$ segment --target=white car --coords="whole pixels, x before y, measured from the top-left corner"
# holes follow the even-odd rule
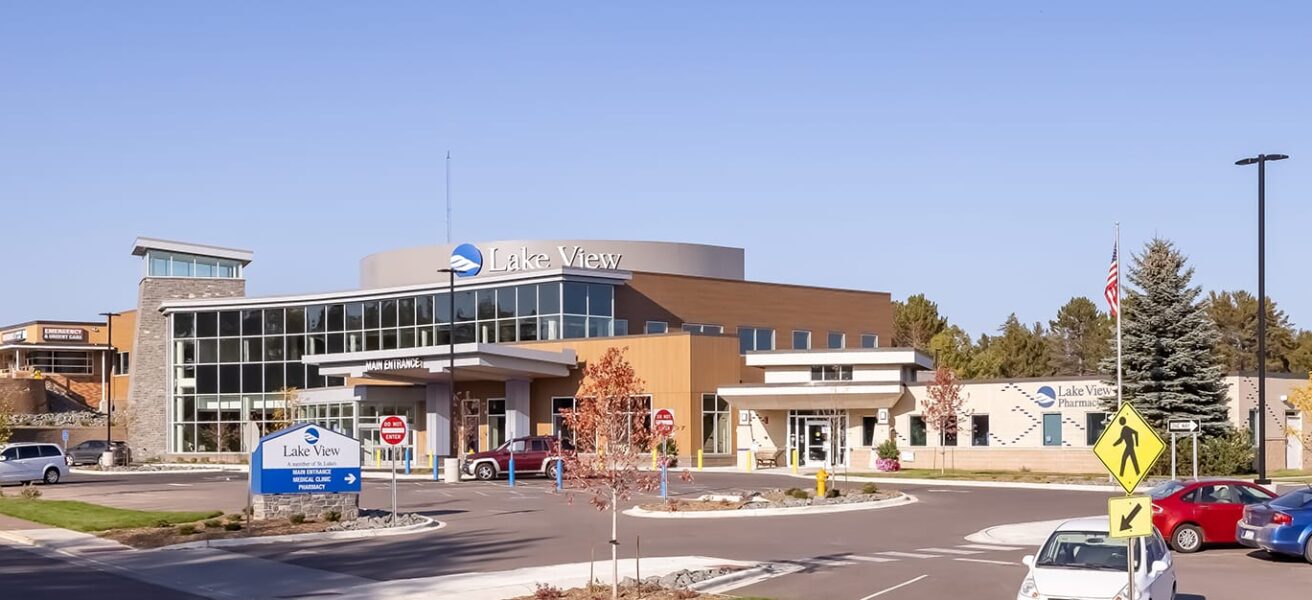
[[[57,484],[68,472],[64,452],[58,445],[49,443],[15,443],[0,447],[0,483],[26,483],[34,481],[42,481],[47,484]]]
[[[1037,555],[1024,556],[1023,562],[1029,569],[1017,596],[1018,600],[1045,600],[1057,598],[1064,600],[1127,600],[1129,596],[1129,574],[1127,566],[1127,540],[1110,538],[1108,534],[1108,518],[1077,518],[1063,523],[1049,537]],[[1131,539],[1135,545],[1134,600],[1168,600],[1175,597],[1176,579],[1171,553],[1160,533],[1154,528],[1152,536]]]

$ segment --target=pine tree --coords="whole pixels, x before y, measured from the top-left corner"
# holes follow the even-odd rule
[[[911,295],[905,302],[893,301],[894,335],[893,345],[897,347],[912,347],[923,350],[928,350],[931,339],[947,327],[947,319],[941,316],[936,303],[926,298],[924,294]]]
[[[1051,372],[1047,364],[1045,334],[1041,325],[1037,322],[1030,328],[1020,322],[1013,312],[1000,329],[1002,335],[991,339],[992,347],[998,354],[1000,361],[1000,376],[1014,378],[1049,376]]]
[[[1218,343],[1214,351],[1229,373],[1250,373],[1256,371],[1257,328],[1258,302],[1255,296],[1243,290],[1210,292],[1206,302],[1207,313],[1218,329]],[[1268,372],[1290,372],[1293,354],[1296,349],[1296,334],[1286,315],[1269,296],[1266,303],[1267,325],[1266,344]]]
[[[1201,288],[1190,285],[1194,270],[1186,265],[1187,260],[1168,240],[1155,239],[1148,243],[1141,254],[1134,256],[1122,302],[1123,396],[1159,431],[1165,431],[1166,421],[1172,418],[1192,418],[1201,421],[1204,435],[1215,436],[1229,432],[1227,389],[1223,381],[1224,369],[1213,353],[1219,335],[1200,298]],[[1100,364],[1105,379],[1114,385],[1116,369],[1115,342],[1113,335],[1109,356]],[[1117,410],[1115,396],[1104,399],[1104,407],[1111,411]]]
[[[1100,362],[1107,354],[1109,338],[1113,336],[1112,321],[1087,297],[1074,297],[1058,311],[1056,319],[1049,321],[1048,350],[1048,361],[1052,374],[1063,376],[1089,375],[1097,372]]]

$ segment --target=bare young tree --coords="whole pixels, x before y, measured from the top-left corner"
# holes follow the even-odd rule
[[[285,387],[279,390],[278,404],[273,412],[271,425],[277,429],[283,429],[291,426],[298,418],[299,408],[301,404],[300,390],[295,387]]]
[[[946,436],[956,434],[959,421],[963,417],[964,400],[961,395],[963,385],[959,383],[953,370],[945,366],[941,366],[936,369],[934,382],[927,387],[928,398],[922,401],[925,425],[939,434],[939,453],[944,455],[940,465],[942,473],[946,471]]]
[[[590,503],[600,511],[610,510],[611,516],[612,598],[618,598],[618,505],[636,492],[654,490],[658,484],[656,475],[639,470],[651,437],[645,405],[634,400],[642,391],[643,384],[624,355],[624,349],[610,347],[600,359],[588,363],[583,370],[583,380],[574,409],[562,412],[566,427],[574,436],[575,452],[564,454],[565,472],[572,487],[591,495]]]

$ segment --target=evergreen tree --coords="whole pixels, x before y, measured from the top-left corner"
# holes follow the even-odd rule
[[[1090,375],[1096,373],[1108,350],[1108,341],[1113,335],[1113,321],[1104,313],[1100,312],[1095,304],[1087,297],[1074,297],[1060,309],[1055,320],[1049,321],[1048,346],[1048,364],[1053,375],[1070,376]]]
[[[975,345],[975,351],[970,361],[970,368],[971,378],[981,379],[1002,378],[1003,374],[1002,356],[1000,347],[995,343],[997,338],[982,333]]]
[[[1219,336],[1214,352],[1228,372],[1255,372],[1257,367],[1257,328],[1258,302],[1255,296],[1243,290],[1209,293],[1206,305],[1208,315],[1216,326]],[[1275,303],[1268,297],[1266,305],[1267,321],[1266,347],[1268,372],[1289,372],[1296,343],[1295,333],[1285,313],[1277,308]]]
[[[904,302],[893,301],[894,334],[893,345],[897,347],[907,347],[928,350],[931,339],[947,327],[947,320],[940,315],[937,304],[927,299],[923,293],[911,296]]]
[[[975,348],[969,335],[959,327],[954,325],[946,328],[931,338],[929,344],[929,352],[934,357],[937,367],[947,367],[963,378],[975,377],[971,364],[975,353]]]
[[[1000,329],[1002,335],[992,339],[992,349],[998,353],[1000,376],[1009,378],[1026,377],[1042,377],[1050,374],[1046,358],[1045,335],[1041,325],[1036,323],[1030,328],[1021,323],[1013,312]]]
[[[1312,373],[1312,331],[1304,330],[1300,330],[1295,339],[1295,346],[1290,355],[1290,372],[1301,375]]]
[[[1224,369],[1212,352],[1219,336],[1200,299],[1201,289],[1190,285],[1194,270],[1186,265],[1186,259],[1168,240],[1154,239],[1134,259],[1128,274],[1129,286],[1124,286],[1122,314],[1124,400],[1133,404],[1154,427],[1164,432],[1167,419],[1191,417],[1200,421],[1205,435],[1216,436],[1229,432],[1227,391],[1223,380]],[[1116,369],[1113,337],[1111,353],[1101,364],[1101,370],[1109,382],[1114,386]],[[1111,411],[1116,410],[1116,397],[1104,398],[1104,407]]]

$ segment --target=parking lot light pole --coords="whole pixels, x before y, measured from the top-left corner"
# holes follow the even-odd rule
[[[1239,160],[1234,164],[1241,166],[1258,164],[1258,292],[1257,338],[1258,400],[1258,414],[1255,425],[1258,444],[1257,459],[1258,476],[1256,483],[1264,485],[1270,484],[1266,467],[1266,447],[1267,443],[1265,431],[1266,409],[1265,389],[1266,369],[1266,306],[1265,283],[1265,197],[1265,162],[1288,159],[1288,155],[1278,154],[1259,154],[1258,156]]]
[[[99,315],[106,317],[107,325],[107,348],[106,352],[108,359],[108,385],[105,410],[106,414],[106,447],[105,452],[109,454],[108,466],[112,466],[114,462],[114,448],[112,442],[112,422],[114,393],[113,395],[114,384],[115,364],[117,360],[112,334],[113,328],[113,318],[121,315],[121,313],[111,312],[104,312]],[[102,454],[102,463],[106,462]]]

